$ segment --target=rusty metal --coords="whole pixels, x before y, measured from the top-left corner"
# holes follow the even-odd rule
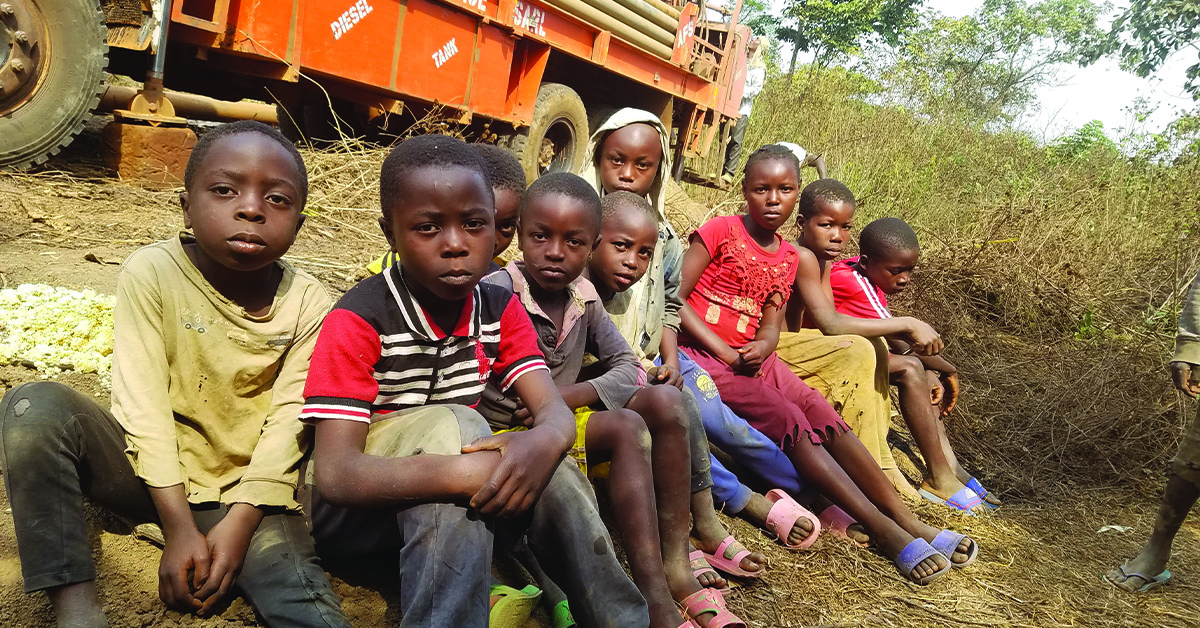
[[[269,124],[278,124],[277,111],[274,106],[260,103],[232,102],[222,101],[207,97],[168,91],[163,93],[163,99],[172,106],[172,114],[189,118],[224,122],[247,119],[260,121]],[[129,118],[128,113],[136,113],[134,102],[139,94],[135,88],[122,86],[108,85],[101,97],[99,109],[107,111],[125,111],[124,116]],[[163,113],[160,108],[158,115]]]
[[[46,25],[39,9],[32,1],[15,5],[8,3],[0,4],[0,52],[0,86],[0,116],[13,111],[33,96],[39,83],[48,70],[45,41]]]

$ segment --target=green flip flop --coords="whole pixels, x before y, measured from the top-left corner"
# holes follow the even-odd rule
[[[489,628],[524,628],[529,619],[530,615],[540,600],[542,592],[539,588],[533,585],[529,585],[520,590],[502,585],[492,585],[490,589],[490,596],[501,596],[491,610],[489,616]]]

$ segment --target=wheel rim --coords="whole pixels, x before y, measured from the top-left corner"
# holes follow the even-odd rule
[[[39,7],[32,1],[0,0],[0,116],[7,115],[32,98],[49,72],[50,42],[46,28],[46,22]]]
[[[543,137],[538,155],[538,176],[552,172],[572,171],[576,164],[572,163],[578,139],[574,126],[568,117],[559,117],[550,123]]]

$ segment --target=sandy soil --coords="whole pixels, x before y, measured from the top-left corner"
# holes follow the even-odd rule
[[[1134,553],[1148,532],[1156,506],[1157,494],[1135,494],[1102,486],[1079,485],[1008,501],[998,514],[976,519],[947,514],[932,506],[917,507],[929,521],[973,534],[983,548],[978,564],[925,589],[908,584],[881,555],[826,537],[805,553],[788,553],[746,523],[730,519],[729,523],[745,544],[768,554],[771,573],[760,580],[739,582],[727,599],[731,608],[753,626],[1200,626],[1200,524],[1193,516],[1180,533],[1172,566],[1176,578],[1168,588],[1147,596],[1126,596],[1100,580],[1101,573]],[[95,140],[85,136],[42,172],[29,175],[0,175],[0,284],[45,283],[112,293],[119,261],[139,246],[173,235],[181,226],[176,191],[151,191],[111,180],[98,168]],[[253,611],[239,599],[221,615],[204,621],[165,610],[156,597],[158,549],[131,536],[121,523],[99,515],[94,517],[95,551],[101,594],[114,627],[258,627]],[[289,258],[341,293],[357,280],[362,265],[385,246],[374,224],[373,204],[360,198],[360,189],[337,196],[346,186],[328,186],[319,209],[305,227]],[[391,563],[384,559],[375,564],[333,567],[336,589],[355,626],[393,626],[398,619],[395,578],[386,576]],[[0,492],[0,626],[39,627],[54,625],[45,596],[23,594],[8,497]],[[39,376],[20,366],[1,366],[0,381],[5,389]],[[66,373],[63,382],[102,397],[106,394],[94,377]],[[1110,523],[1133,528],[1128,532],[1097,532]],[[964,380],[965,394],[971,395],[971,381]]]

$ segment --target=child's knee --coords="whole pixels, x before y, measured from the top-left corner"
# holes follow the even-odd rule
[[[672,386],[663,384],[645,387],[637,393],[638,399],[637,406],[648,426],[656,430],[662,428],[684,428],[686,424],[685,414],[683,410],[683,396],[680,390]]]
[[[88,409],[82,407],[78,400],[79,395],[67,386],[54,382],[30,382],[9,391],[0,402],[0,440],[8,457],[16,458],[30,447],[61,435],[67,422]]]
[[[449,405],[445,406],[452,411],[459,425],[461,443],[465,445],[492,434],[491,429],[482,415],[474,409],[465,406],[455,405]]]
[[[643,453],[648,455],[651,449],[651,436],[646,423],[638,413],[630,410],[622,409],[613,412],[611,419],[616,426],[622,439]]]
[[[875,348],[871,341],[861,336],[853,336],[847,335],[838,337],[840,351],[839,355],[848,368],[862,371],[866,373],[873,373],[876,361],[876,353]]]
[[[924,377],[924,368],[922,364],[918,359],[911,356],[891,356],[891,369],[897,380],[904,383],[913,384],[922,383],[920,379]]]

